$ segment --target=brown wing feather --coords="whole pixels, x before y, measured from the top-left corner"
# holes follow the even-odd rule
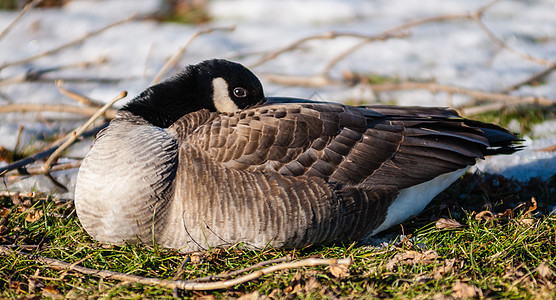
[[[318,177],[328,181],[346,184],[362,184],[366,186],[390,186],[402,188],[427,181],[439,175],[474,164],[477,158],[482,158],[490,143],[480,128],[469,125],[455,111],[437,108],[405,107],[353,107],[330,103],[289,103],[265,105],[230,114],[213,114],[204,122],[196,122],[200,126],[188,135],[188,142],[200,145],[214,160],[229,168],[267,171],[294,176],[306,175]]]

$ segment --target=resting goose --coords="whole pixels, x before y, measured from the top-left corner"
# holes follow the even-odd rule
[[[418,213],[439,193],[460,177],[472,164],[486,155],[514,153],[519,147],[517,138],[502,127],[461,118],[453,109],[381,106],[359,107],[286,98],[270,98],[266,103],[262,87],[257,77],[242,65],[224,60],[210,60],[188,67],[182,72],[164,82],[150,87],[119,110],[109,126],[99,133],[90,151],[82,162],[75,189],[75,204],[78,216],[85,230],[97,241],[111,243],[131,242],[156,243],[165,247],[189,251],[228,246],[240,242],[251,248],[270,246],[282,248],[302,247],[311,244],[363,240]]]

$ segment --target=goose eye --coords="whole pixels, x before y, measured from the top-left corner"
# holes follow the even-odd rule
[[[247,96],[247,92],[244,88],[238,87],[236,88],[234,88],[233,92],[234,96],[239,97],[237,98],[242,98]]]

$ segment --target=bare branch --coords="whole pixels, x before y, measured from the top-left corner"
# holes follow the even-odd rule
[[[135,14],[125,19],[117,21],[101,28],[90,32],[86,34],[79,38],[54,48],[32,56],[22,59],[6,63],[0,66],[0,70],[4,69],[4,68],[17,65],[24,64],[39,58],[57,53],[65,49],[76,45],[81,43],[88,38],[99,34],[110,28],[120,25],[135,19],[136,18]]]
[[[145,277],[104,270],[98,270],[68,263],[60,260],[34,255],[21,251],[14,250],[2,245],[0,247],[0,254],[5,255],[9,255],[16,254],[46,265],[51,268],[55,269],[78,272],[78,273],[90,275],[106,279],[110,279],[130,282],[169,288],[178,288],[184,290],[213,290],[229,288],[239,284],[254,280],[268,274],[279,271],[284,270],[305,267],[310,267],[324,265],[340,265],[349,266],[352,262],[350,258],[334,259],[308,258],[293,262],[285,262],[261,269],[233,279],[214,282],[197,282],[194,280],[170,280]]]
[[[309,76],[295,76],[279,74],[264,74],[264,73],[260,75],[262,75],[265,79],[269,81],[277,84],[288,85],[300,86],[313,87],[323,87],[332,84],[336,84],[341,82],[335,81],[327,77],[321,75]]]
[[[511,102],[524,104],[529,103],[529,104],[552,105],[556,102],[556,100],[549,99],[544,97],[526,96],[525,97],[509,95],[501,93],[497,93],[487,92],[448,85],[433,83],[409,82],[404,82],[401,83],[369,84],[370,88],[377,92],[381,92],[403,90],[412,90],[419,89],[428,90],[434,93],[441,92],[466,95],[476,100],[488,100],[504,102]]]
[[[288,255],[283,257],[271,260],[263,261],[249,267],[242,269],[222,274],[203,277],[197,278],[193,280],[197,282],[209,281],[213,281],[219,279],[223,279],[228,278],[244,273],[251,271],[264,266],[277,263],[288,262],[292,260],[292,255]]]
[[[14,104],[4,105],[0,106],[0,113],[9,113],[18,112],[22,113],[29,112],[42,112],[46,111],[76,114],[90,116],[97,112],[98,108],[93,107],[70,105],[41,104],[28,103],[30,104]],[[104,112],[104,116],[108,119],[113,119],[116,111],[117,110],[111,109]]]
[[[529,96],[515,96],[502,93],[485,92],[483,91],[464,88],[456,86],[434,83],[412,82],[403,82],[401,83],[365,84],[376,93],[406,90],[427,90],[433,93],[441,92],[445,92],[449,94],[459,94],[468,96],[477,101],[495,101],[500,103],[491,104],[482,109],[478,108],[460,108],[464,114],[474,114],[483,110],[490,111],[502,108],[509,105],[536,104],[548,106],[556,104],[556,99],[550,99],[545,97]],[[308,76],[293,76],[273,74],[263,74],[264,78],[271,82],[284,85],[290,85],[314,87],[321,87],[341,83],[338,81],[334,81],[322,75]]]
[[[42,0],[33,0],[33,1],[25,5],[23,9],[21,11],[16,17],[0,34],[0,40],[2,40],[7,34],[19,21],[23,16],[33,8],[42,2]]]
[[[548,60],[537,58],[525,53],[519,51],[509,46],[486,27],[486,25],[482,22],[481,15],[477,14],[472,16],[478,25],[496,45],[513,53],[523,58],[532,62],[546,66],[548,66],[552,63]]]
[[[42,165],[42,164],[38,165],[24,166],[14,170],[12,170],[4,174],[3,176],[12,177],[10,176],[33,175],[43,175],[47,174]],[[47,172],[53,172],[71,169],[79,168],[81,164],[82,160],[75,160],[75,161],[53,164]]]
[[[325,66],[321,72],[322,76],[329,78],[330,76],[329,74],[332,68],[336,65],[342,60],[357,50],[367,44],[371,42],[381,40],[385,40],[391,38],[404,38],[410,35],[407,33],[399,32],[401,33],[386,33],[382,35],[379,35],[374,38],[366,38],[360,42],[342,52],[335,57]]]
[[[543,80],[545,77],[555,70],[556,70],[556,62],[553,62],[551,65],[544,70],[540,72],[533,75],[525,80],[521,81],[506,88],[501,91],[503,93],[508,93],[519,88],[519,87],[530,84],[534,82]]]
[[[60,146],[61,142],[58,142],[49,148],[40,152],[15,162],[3,167],[0,167],[0,176],[9,175],[14,175],[16,174],[7,172],[18,169],[22,170],[17,174],[25,174],[24,167],[35,162],[46,158],[49,156]],[[108,125],[108,122],[103,124],[85,132],[80,137],[88,137],[96,135],[97,133]],[[54,169],[55,165],[51,168]],[[41,167],[42,170],[42,164]]]
[[[22,74],[0,80],[0,87],[3,86],[19,83],[37,81],[44,80],[43,75],[49,73],[66,69],[75,68],[86,68],[94,64],[102,64],[108,61],[106,58],[102,57],[96,61],[88,62],[81,62],[58,66],[41,69],[32,69],[28,70],[25,74]]]
[[[386,40],[390,38],[402,37],[406,34],[402,33],[386,33],[386,32],[375,35],[369,35],[354,33],[347,33],[332,31],[328,31],[323,33],[316,35],[311,36],[300,39],[284,47],[267,54],[262,57],[257,61],[249,66],[249,68],[254,68],[264,63],[273,59],[286,52],[291,51],[297,49],[301,45],[311,40],[326,39],[334,39],[340,37],[348,37],[361,38],[369,41],[366,42],[377,41],[381,41]]]
[[[73,91],[70,91],[62,87],[63,81],[61,80],[56,80],[56,85],[61,93],[65,95],[71,99],[88,106],[95,107],[101,107],[103,104],[98,101],[92,99],[83,95],[77,93]]]
[[[87,128],[109,108],[116,102],[126,97],[128,92],[124,91],[117,96],[102,107],[86,122],[81,126],[66,136],[66,141],[59,146],[50,156],[45,162],[43,166],[45,173],[49,171],[54,160],[58,158],[62,151],[63,151],[73,143]]]
[[[202,35],[210,33],[216,31],[231,31],[235,30],[235,26],[229,26],[227,27],[216,27],[200,30],[194,33],[190,39],[186,43],[183,47],[180,48],[178,52],[173,55],[159,71],[155,76],[150,84],[151,85],[155,84],[161,81],[162,78],[167,74],[169,70],[176,66],[183,55],[191,43],[198,37]]]

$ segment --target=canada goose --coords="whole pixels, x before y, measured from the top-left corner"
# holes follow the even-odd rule
[[[227,246],[240,242],[251,248],[276,247],[301,247],[311,244],[365,239],[422,211],[431,199],[461,176],[469,166],[486,155],[513,153],[518,150],[518,139],[502,127],[461,118],[453,109],[381,106],[359,107],[286,98],[271,98],[266,104],[261,84],[257,77],[242,65],[224,60],[210,60],[188,67],[182,72],[166,81],[148,88],[118,111],[108,127],[99,133],[90,151],[83,161],[78,175],[75,192],[75,205],[79,219],[88,233],[99,242],[156,242],[161,246],[188,251]]]

